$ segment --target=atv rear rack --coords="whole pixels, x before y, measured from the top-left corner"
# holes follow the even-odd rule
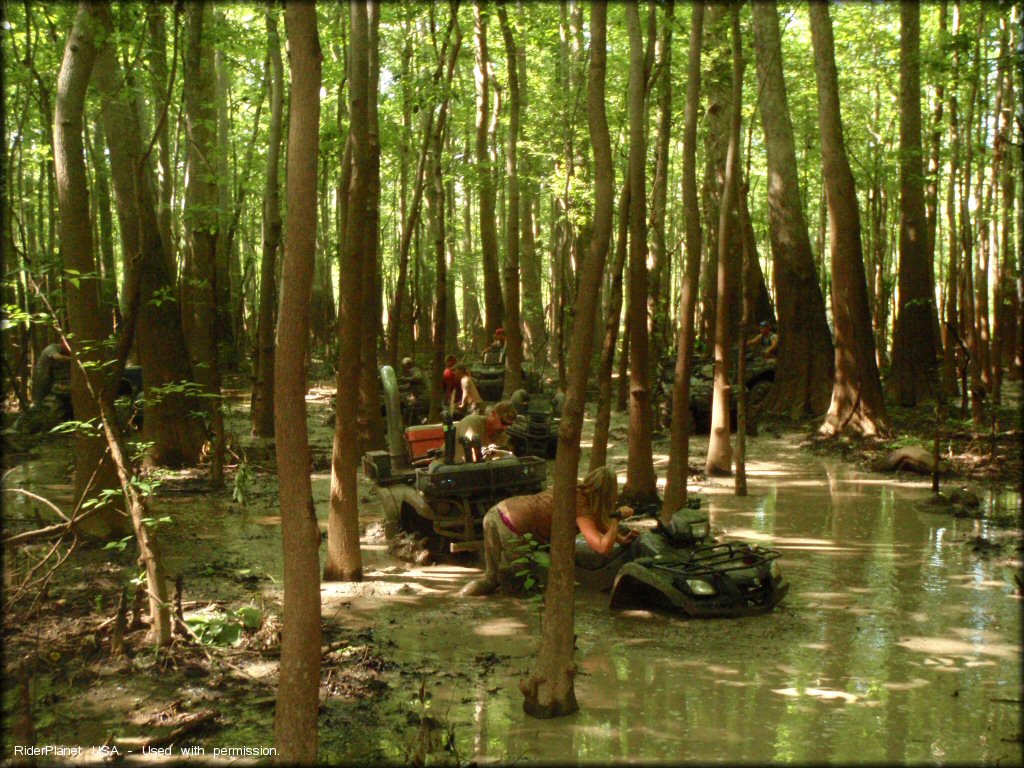
[[[650,563],[650,567],[688,577],[698,576],[754,568],[778,558],[782,553],[775,550],[766,549],[739,542],[727,542],[719,544],[702,545],[694,548],[684,557],[676,559]]]

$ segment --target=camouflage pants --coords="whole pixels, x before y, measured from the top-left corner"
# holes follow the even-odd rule
[[[512,561],[518,557],[519,543],[519,538],[501,519],[499,508],[500,504],[491,508],[485,515],[482,521],[483,531],[485,570],[484,579],[497,584],[508,580],[512,574],[513,568]]]

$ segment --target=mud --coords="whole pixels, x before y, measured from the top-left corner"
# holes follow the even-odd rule
[[[1020,496],[1015,491],[975,487],[983,517],[959,517],[929,503],[928,479],[870,474],[800,450],[797,437],[748,438],[749,496],[734,497],[731,478],[690,484],[704,495],[715,535],[761,542],[784,551],[781,566],[792,587],[784,603],[769,615],[727,620],[692,620],[644,611],[609,612],[606,595],[579,592],[576,613],[579,714],[543,722],[525,716],[517,682],[526,675],[538,648],[540,601],[453,596],[480,571],[462,564],[415,566],[392,558],[381,536],[380,514],[369,485],[360,480],[365,582],[322,585],[325,640],[319,758],[334,762],[682,762],[838,762],[1021,763],[1021,597],[1014,579],[1021,567]],[[76,663],[54,662],[35,682],[38,743],[82,744],[150,734],[161,714],[217,709],[220,720],[186,744],[270,745],[277,653],[257,650],[272,642],[279,610],[282,563],[272,463],[252,440],[238,440],[242,456],[253,456],[252,479],[243,503],[198,492],[202,482],[170,477],[153,510],[175,521],[160,533],[170,572],[182,572],[193,612],[216,600],[230,606],[257,605],[269,616],[261,641],[248,637],[240,650],[212,651],[233,666],[207,663],[199,649],[178,648],[163,659],[141,650],[130,659],[110,660],[104,651],[61,650]],[[130,568],[130,555],[84,547],[53,589],[36,625],[58,627],[70,608],[107,616],[120,571]],[[6,481],[67,502],[67,448],[41,445]],[[322,528],[326,528],[331,430],[322,424],[327,407],[323,394],[310,399],[315,501]],[[616,413],[609,462],[624,470],[626,445],[622,416]],[[7,498],[5,524],[30,525],[33,504]],[[229,428],[244,435],[246,410],[236,402]],[[669,447],[664,437],[655,444],[656,467],[663,476]],[[21,651],[31,646],[26,632],[5,631]],[[694,439],[690,453],[696,461],[706,451],[706,440]],[[95,610],[96,593],[103,594],[103,611]]]

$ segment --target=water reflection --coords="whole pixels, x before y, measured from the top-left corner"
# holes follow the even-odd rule
[[[434,687],[434,702],[452,702],[446,715],[457,735],[463,756],[482,761],[527,759],[545,761],[909,762],[926,761],[1020,763],[1020,602],[1009,580],[1012,542],[1001,557],[980,558],[965,542],[978,535],[999,536],[985,524],[921,511],[918,504],[928,493],[926,485],[868,481],[850,469],[792,454],[760,440],[751,459],[750,497],[734,498],[727,485],[709,489],[711,525],[725,538],[755,539],[784,549],[783,567],[794,585],[786,602],[771,615],[741,619],[693,621],[640,611],[612,614],[606,607],[606,595],[578,595],[576,693],[583,709],[575,717],[539,722],[523,715],[517,684],[530,664],[539,630],[535,615],[511,601],[435,603],[392,631],[401,654],[429,661],[455,643],[465,643],[466,653],[505,652],[511,657],[469,688],[445,682]],[[437,644],[410,630],[444,621],[445,641]],[[483,632],[482,626],[505,626],[513,631]],[[998,503],[1020,503],[1017,495]]]

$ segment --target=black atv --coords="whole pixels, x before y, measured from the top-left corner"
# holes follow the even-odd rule
[[[786,595],[789,588],[776,561],[782,555],[778,551],[742,542],[716,542],[711,536],[707,515],[690,509],[676,512],[667,526],[658,522],[632,542],[633,556],[617,570],[611,592],[610,605],[612,609],[640,608],[676,611],[694,617],[724,617],[771,611]]]

